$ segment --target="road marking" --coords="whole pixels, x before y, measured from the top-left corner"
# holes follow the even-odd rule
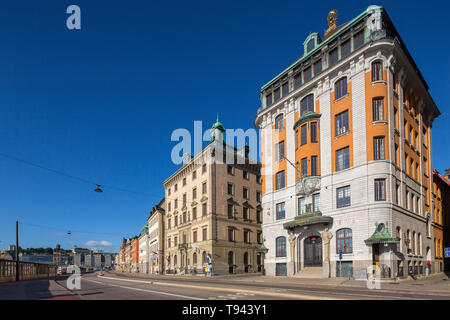
[[[161,294],[165,295],[178,297],[186,299],[201,300],[205,300],[205,299],[176,294],[151,290],[146,289],[136,288],[118,285],[107,283],[107,285],[121,288],[139,291]],[[90,280],[83,278],[83,280],[87,281],[101,284],[105,284],[105,282]]]
[[[256,295],[260,295],[280,297],[287,298],[295,299],[318,300],[343,300],[338,298],[327,298],[323,297],[291,293],[293,294],[284,293],[266,292],[262,291],[248,290],[218,287],[209,287],[190,285],[170,283],[166,283],[157,281],[147,281],[128,279],[124,279],[112,277],[98,276],[99,278],[108,279],[119,281],[124,281],[141,283],[158,285],[167,286],[181,287],[206,290],[230,292],[235,293],[239,292],[244,293],[250,293]]]

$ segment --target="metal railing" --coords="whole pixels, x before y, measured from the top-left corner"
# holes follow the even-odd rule
[[[31,279],[44,278],[56,276],[57,271],[57,267],[56,265],[37,263],[28,262],[24,262],[20,261],[19,266],[19,280],[26,280]],[[0,282],[8,282],[16,280],[16,261],[8,260],[4,260],[0,259]]]

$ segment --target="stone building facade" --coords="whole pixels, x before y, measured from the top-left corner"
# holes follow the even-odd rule
[[[433,121],[440,113],[429,93],[425,81],[383,7],[370,6],[367,10],[343,25],[337,26],[337,11],[333,10],[328,17],[328,29],[322,37],[317,33],[311,33],[304,42],[302,57],[261,88],[261,105],[255,119],[255,125],[261,132],[261,150],[263,181],[263,229],[267,251],[265,262],[268,275],[298,275],[310,272],[326,277],[345,276],[365,279],[370,272],[386,278],[403,277],[409,272],[425,275],[427,262],[433,253],[433,229],[431,225],[432,158],[431,131]]]
[[[164,268],[164,225],[165,203],[166,203],[164,198],[159,204],[153,207],[149,217],[147,220],[148,224],[149,236],[149,272],[153,274],[159,274],[163,272]]]
[[[261,202],[260,164],[248,158],[249,151],[248,146],[238,150],[224,142],[224,129],[221,123],[217,121],[211,130],[212,140],[204,149],[192,158],[188,155],[184,157],[184,165],[163,183],[165,191],[164,239],[165,273],[204,273],[207,267],[211,265],[213,274],[256,272],[261,271],[263,262],[261,254],[255,251],[261,247],[262,241],[261,220]],[[228,156],[231,161],[224,161]]]

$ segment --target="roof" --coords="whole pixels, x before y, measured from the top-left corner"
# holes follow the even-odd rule
[[[450,182],[447,178],[443,176],[434,168],[433,169],[433,174],[441,179],[443,183],[444,183],[448,186],[450,187]]]
[[[317,224],[332,224],[333,220],[333,218],[329,216],[323,216],[320,212],[317,212],[313,213],[306,213],[298,216],[292,221],[283,224],[284,229],[289,229],[294,228],[299,226],[303,226]]]

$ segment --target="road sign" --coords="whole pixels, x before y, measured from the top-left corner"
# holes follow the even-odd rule
[[[342,249],[339,249],[339,259],[342,260],[342,256],[343,254]]]
[[[450,248],[445,248],[444,252],[445,250],[445,258],[450,258]]]

